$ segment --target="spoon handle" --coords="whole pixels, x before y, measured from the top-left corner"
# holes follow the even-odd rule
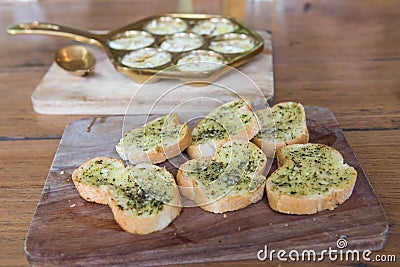
[[[29,23],[24,23],[13,25],[7,28],[6,32],[11,35],[22,34],[40,34],[58,36],[70,38],[80,42],[87,43],[93,45],[102,46],[102,40],[105,39],[103,35],[94,34],[87,31],[76,29],[55,24],[38,22],[33,22]]]

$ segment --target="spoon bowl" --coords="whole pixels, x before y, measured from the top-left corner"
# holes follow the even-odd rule
[[[80,76],[84,76],[90,73],[94,70],[94,66],[95,60],[91,52],[85,47],[81,45],[69,45],[58,50],[55,56],[55,60],[58,65],[69,73],[73,75]]]

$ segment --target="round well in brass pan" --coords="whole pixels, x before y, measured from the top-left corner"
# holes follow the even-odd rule
[[[250,35],[233,33],[229,33],[213,38],[211,41],[209,47],[210,49],[220,53],[227,54],[239,54],[247,52],[251,50],[255,47],[255,41],[252,37],[248,36]]]
[[[208,50],[195,50],[190,52],[182,54],[176,61],[177,69],[184,72],[211,72],[216,70],[222,67],[226,62],[224,57],[220,54],[216,52]]]
[[[123,66],[141,69],[150,68],[159,68],[168,65],[170,65],[172,57],[171,54],[166,51],[160,49],[148,47],[137,50],[131,51],[127,53],[122,57],[120,61]]]
[[[176,53],[185,52],[200,48],[202,45],[203,47],[204,42],[203,38],[198,35],[191,33],[175,33],[177,34],[167,36],[165,37],[160,46],[160,48],[164,50],[169,52]]]
[[[113,49],[118,50],[134,50],[150,46],[154,43],[156,38],[151,34],[145,31],[131,30],[130,31],[126,31],[121,33],[119,33],[111,37],[108,41],[108,46]]]
[[[227,33],[234,32],[238,27],[238,25],[226,18],[216,17],[208,19],[199,21],[192,27],[192,32],[193,32],[200,35],[207,36],[216,36],[221,35]]]
[[[153,19],[149,22],[145,24],[143,28],[147,31],[153,34],[160,35],[168,35],[173,34],[184,31],[188,28],[188,24],[182,19],[177,17],[166,16],[162,16]]]

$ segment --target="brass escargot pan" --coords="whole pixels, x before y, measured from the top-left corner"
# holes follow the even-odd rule
[[[222,64],[230,66],[235,68],[249,61],[263,50],[263,39],[254,31],[250,29],[237,19],[232,17],[217,15],[195,14],[163,14],[152,16],[130,24],[116,30],[112,30],[104,34],[98,34],[91,32],[49,23],[36,22],[16,24],[8,27],[7,32],[12,35],[21,34],[41,34],[66,37],[76,41],[98,46],[104,50],[116,70],[137,82],[143,82],[152,76],[167,68],[169,69],[161,73],[160,78],[175,78],[185,80],[192,78],[210,78],[214,79],[226,72],[226,68],[217,68],[212,70],[190,71],[183,71],[179,68],[169,68],[168,67],[177,65],[180,58],[189,52],[195,52],[199,50],[218,54]],[[163,42],[175,34],[177,38],[186,34],[192,38],[197,35],[202,42],[185,51],[165,51],[161,49]],[[142,48],[144,52],[158,53],[165,58],[160,64],[136,66],[142,62],[146,61],[149,56],[145,55],[135,61],[136,65],[130,66],[124,62],[124,57],[130,57]],[[130,46],[118,47],[114,41],[120,39],[124,42],[123,38],[142,38],[142,43]],[[246,41],[247,49],[225,50],[224,47],[236,42],[236,39],[240,42]],[[204,25],[206,34],[199,30],[199,25]],[[228,42],[231,37],[231,43]],[[173,27],[169,28],[168,24]]]

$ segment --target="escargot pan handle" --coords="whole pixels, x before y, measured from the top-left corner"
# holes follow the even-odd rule
[[[29,23],[24,23],[13,25],[7,28],[6,32],[11,35],[24,34],[37,34],[50,35],[64,37],[72,39],[81,42],[93,45],[102,46],[102,42],[106,39],[106,35],[100,35],[91,33],[87,31],[76,29],[55,24],[38,22],[31,22]]]

